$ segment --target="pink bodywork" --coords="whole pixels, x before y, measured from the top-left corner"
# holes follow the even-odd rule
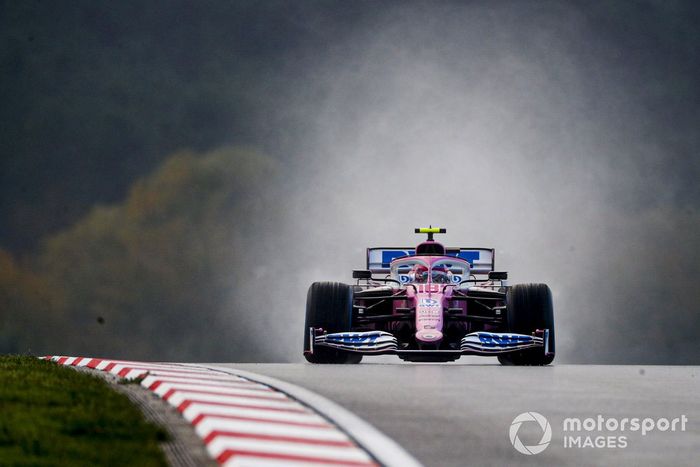
[[[449,306],[455,284],[432,283],[432,275],[429,273],[427,283],[414,283],[408,286],[406,290],[409,301],[412,301],[416,311],[415,316],[415,337],[418,343],[429,344],[439,344],[443,337],[443,310]],[[429,264],[431,270],[434,263],[446,259],[459,261],[453,256],[421,256],[421,260]]]

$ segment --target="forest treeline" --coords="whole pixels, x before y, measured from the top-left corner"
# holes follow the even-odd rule
[[[257,242],[259,224],[256,220],[271,215],[277,207],[265,197],[265,187],[274,182],[279,170],[276,160],[250,149],[229,147],[205,153],[179,152],[171,155],[150,175],[135,182],[123,202],[95,207],[72,226],[46,238],[35,253],[18,258],[0,249],[0,352],[43,354],[47,353],[109,355],[124,357],[173,359],[214,358],[246,344],[245,331],[232,320],[228,297],[238,292],[249,278],[254,256],[250,250]],[[245,351],[237,353],[245,359]]]

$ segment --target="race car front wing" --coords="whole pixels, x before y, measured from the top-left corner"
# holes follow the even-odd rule
[[[544,353],[549,355],[549,329],[539,330],[532,335],[508,333],[497,333],[481,331],[471,333],[464,336],[461,341],[459,350],[400,350],[397,338],[390,333],[382,331],[324,333],[322,329],[316,329],[311,327],[309,337],[309,350],[312,354],[314,346],[322,346],[366,354],[396,354],[421,352],[440,353],[449,353],[467,355],[495,355],[537,347],[543,347]]]

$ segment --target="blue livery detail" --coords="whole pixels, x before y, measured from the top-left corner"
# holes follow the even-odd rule
[[[379,333],[338,333],[325,336],[328,341],[345,343],[350,344],[357,344],[366,343],[370,344],[375,342],[380,335]]]
[[[448,256],[455,256],[465,260],[469,262],[472,268],[475,260],[480,260],[480,251],[462,251],[455,254],[448,252]]]
[[[405,256],[411,256],[415,254],[415,250],[391,250],[389,251],[382,251],[382,267],[386,268],[390,267],[390,263],[395,259]],[[474,265],[474,261],[480,259],[480,251],[459,251],[447,250],[447,256],[454,256],[465,260],[469,262],[472,267]]]
[[[532,336],[518,335],[495,334],[480,332],[478,335],[480,342],[487,347],[493,347],[497,346],[502,347],[524,344],[532,342]]]
[[[388,268],[393,260],[400,257],[414,255],[416,250],[407,250],[403,251],[399,250],[394,250],[392,251],[382,251],[382,267]]]

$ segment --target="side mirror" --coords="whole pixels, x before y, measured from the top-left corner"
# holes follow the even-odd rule
[[[488,275],[488,279],[493,280],[507,280],[508,278],[508,273],[505,271],[490,271]]]
[[[373,273],[369,270],[353,270],[353,271],[352,275],[353,279],[371,279]]]

